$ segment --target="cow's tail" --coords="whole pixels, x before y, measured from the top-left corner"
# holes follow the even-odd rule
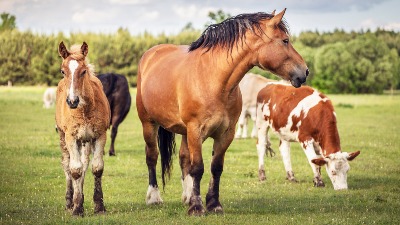
[[[170,132],[160,126],[158,130],[158,145],[161,157],[162,179],[163,187],[165,187],[165,185],[166,177],[170,178],[170,176],[172,168],[172,157],[175,153],[176,144],[175,141],[175,133]]]

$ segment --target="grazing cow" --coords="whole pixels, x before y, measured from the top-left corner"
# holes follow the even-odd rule
[[[287,174],[287,179],[291,181],[296,181],[291,165],[290,154],[290,143],[295,141],[300,143],[306,155],[314,173],[314,186],[320,187],[325,185],[321,178],[320,169],[321,165],[326,165],[327,172],[331,180],[335,190],[343,189],[347,189],[347,173],[350,168],[348,161],[350,161],[360,154],[360,151],[349,153],[341,151],[339,136],[336,123],[336,115],[331,102],[327,97],[316,90],[306,86],[296,89],[287,84],[271,83],[260,91],[257,97],[257,116],[256,123],[258,131],[258,140],[257,148],[259,159],[259,180],[265,180],[264,163],[264,157],[266,149],[270,149],[270,144],[268,136],[268,131],[270,127],[280,138],[280,145],[279,147]]]
[[[92,168],[92,172],[94,176],[94,191],[93,196],[95,213],[102,213],[106,211],[104,205],[102,187],[101,183],[104,165],[103,157],[106,140],[106,132],[110,125],[110,110],[108,101],[103,91],[101,82],[94,74],[93,66],[86,59],[88,52],[88,46],[84,41],[82,46],[73,45],[69,52],[62,41],[59,46],[59,53],[63,60],[61,66],[61,73],[65,76],[58,84],[56,100],[56,123],[60,138],[60,144],[62,155],[62,165],[66,178],[66,208],[71,209],[73,215],[79,215],[83,216],[84,210],[83,204],[84,200],[83,189],[84,179],[87,168],[89,164],[89,156],[93,151]]]
[[[253,121],[253,128],[251,134],[251,138],[257,138],[257,132],[255,124],[256,118],[256,111],[257,95],[260,90],[265,87],[268,82],[271,82],[275,80],[270,80],[260,75],[249,73],[244,76],[244,78],[240,81],[239,86],[241,91],[242,97],[242,110],[238,122],[238,127],[234,138],[247,138],[247,131],[248,117]]]
[[[56,99],[56,88],[52,87],[50,87],[46,89],[43,95],[43,107],[47,109],[51,108],[55,103]]]
[[[118,129],[119,124],[124,120],[128,113],[130,109],[131,103],[131,96],[129,90],[129,86],[127,80],[124,75],[109,73],[107,74],[101,74],[97,76],[103,84],[103,89],[108,99],[111,111],[111,123],[112,127],[111,134],[111,143],[109,151],[109,156],[115,156],[115,152],[114,145]]]

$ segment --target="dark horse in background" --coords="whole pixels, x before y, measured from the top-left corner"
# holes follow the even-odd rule
[[[285,10],[277,15],[264,13],[242,14],[226,20],[219,24],[210,25],[197,40],[189,46],[185,45],[162,44],[153,47],[144,53],[139,63],[136,102],[138,114],[142,124],[145,143],[146,159],[149,175],[149,184],[146,199],[146,204],[156,204],[162,202],[157,182],[156,167],[159,152],[161,156],[162,179],[165,184],[165,175],[169,177],[174,149],[174,133],[182,134],[182,140],[179,154],[183,187],[182,200],[189,204],[188,215],[204,215],[205,211],[200,194],[200,184],[204,171],[202,144],[208,137],[214,138],[211,166],[211,178],[206,199],[206,208],[208,212],[222,213],[223,209],[219,199],[219,190],[220,178],[223,170],[224,156],[234,137],[235,129],[242,107],[241,93],[238,84],[245,74],[254,66],[270,71],[282,78],[290,81],[293,86],[299,87],[304,83],[309,72],[303,59],[296,51],[289,40],[289,35],[286,23],[282,20]]]
[[[111,134],[111,143],[109,151],[109,156],[115,156],[114,143],[117,135],[118,129],[119,124],[124,120],[128,113],[130,109],[131,103],[131,96],[129,90],[129,86],[126,78],[122,75],[111,73],[101,74],[97,76],[100,80],[103,85],[103,89],[108,99],[111,110],[111,123],[112,127]]]

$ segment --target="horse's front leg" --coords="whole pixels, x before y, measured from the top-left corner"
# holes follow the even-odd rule
[[[188,146],[190,154],[190,160],[191,166],[190,164],[189,174],[192,179],[193,177],[193,184],[192,191],[190,199],[189,204],[188,214],[191,215],[200,216],[205,214],[205,211],[200,194],[200,185],[201,181],[204,171],[204,167],[202,155],[202,144],[203,140],[201,136],[199,127],[195,124],[196,125],[188,126],[187,137]]]
[[[93,200],[95,204],[94,212],[97,213],[102,213],[106,212],[105,206],[104,205],[102,187],[102,177],[104,166],[103,156],[104,154],[104,148],[106,141],[106,133],[103,133],[93,144],[93,153],[92,168],[92,172],[94,176],[94,191]]]
[[[229,127],[225,132],[221,132],[222,134],[214,139],[213,154],[211,164],[211,175],[212,175],[210,180],[208,192],[206,196],[206,201],[207,211],[213,213],[223,213],[223,208],[219,200],[219,190],[220,178],[222,174],[223,170],[224,159],[225,153],[232,141],[234,137],[234,127]]]

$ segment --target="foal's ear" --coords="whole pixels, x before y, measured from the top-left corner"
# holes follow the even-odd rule
[[[282,19],[285,13],[286,9],[286,7],[283,11],[276,15],[272,18],[270,20],[271,25],[278,25]],[[272,14],[274,15],[275,10]]]
[[[60,56],[64,59],[68,57],[70,54],[64,44],[63,41],[59,44],[59,46],[58,51]]]
[[[88,46],[86,42],[83,42],[82,46],[81,47],[81,53],[86,57],[88,53]]]

